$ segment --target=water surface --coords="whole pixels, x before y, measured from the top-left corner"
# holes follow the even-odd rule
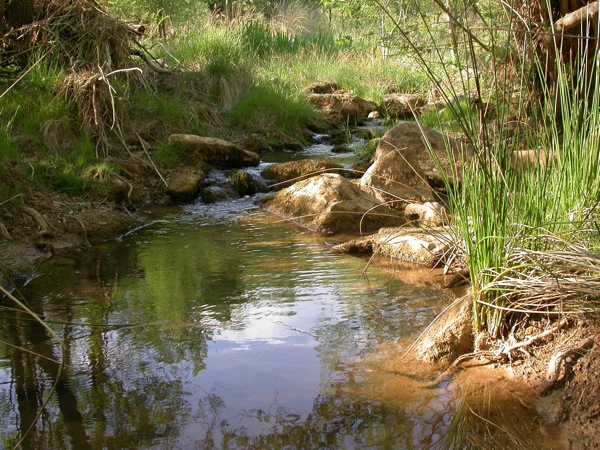
[[[449,302],[449,294],[428,283],[409,284],[372,265],[364,275],[366,260],[333,253],[321,237],[275,218],[253,206],[250,198],[211,205],[194,205],[112,242],[83,251],[54,257],[40,267],[39,274],[23,291],[24,297],[64,342],[64,350],[40,325],[9,309],[0,310],[0,437],[7,448],[26,435],[22,448],[156,448],[193,449],[426,448],[441,446],[456,416],[456,395],[447,390],[385,389],[375,366],[366,363],[381,347],[416,334]],[[34,427],[27,431],[55,382],[57,387]],[[64,368],[47,357],[65,362]]]

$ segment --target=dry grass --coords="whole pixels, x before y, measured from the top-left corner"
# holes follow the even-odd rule
[[[98,153],[101,151],[106,155],[108,151],[108,135],[111,130],[120,131],[115,100],[118,91],[119,96],[124,96],[133,84],[138,85],[143,82],[142,71],[135,66],[135,62],[131,57],[131,49],[141,47],[137,40],[140,34],[137,29],[131,27],[103,11],[96,2],[88,0],[54,0],[43,4],[37,12],[39,20],[19,30],[22,40],[27,44],[21,46],[23,59],[39,59],[39,54],[56,64],[68,74],[63,80],[59,90],[66,96],[68,104],[75,105],[76,113],[82,124],[82,129],[95,139]],[[10,40],[12,36],[5,36],[3,40]]]
[[[482,287],[482,291],[500,292],[505,301],[502,309],[508,312],[554,314],[554,315],[573,314],[597,310],[597,306],[600,299],[600,254],[591,252],[582,246],[572,245],[563,250],[541,251],[526,249],[515,249],[506,270],[490,269],[485,270],[492,280]],[[501,308],[481,300],[479,302],[492,308]]]

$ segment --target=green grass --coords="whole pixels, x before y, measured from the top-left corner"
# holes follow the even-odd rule
[[[250,90],[231,110],[228,115],[228,122],[231,126],[248,131],[264,132],[268,134],[278,132],[288,134],[294,134],[300,131],[306,123],[316,118],[316,113],[308,103],[290,96],[286,90],[279,88],[276,83],[270,84],[263,83],[254,85]]]
[[[599,174],[600,156],[600,94],[597,87],[600,80],[580,77],[576,89],[571,81],[581,72],[559,65],[557,87],[560,101],[556,102],[549,90],[528,94],[538,100],[530,103],[524,90],[531,85],[527,71],[501,75],[483,65],[487,58],[492,58],[490,67],[500,65],[503,52],[492,48],[491,55],[482,56],[466,39],[460,77],[444,76],[457,69],[447,63],[440,46],[438,66],[444,70],[428,72],[433,83],[449,97],[489,98],[494,102],[495,115],[482,121],[477,106],[472,102],[450,103],[442,114],[426,113],[419,121],[455,134],[460,131],[470,145],[471,153],[464,152],[457,161],[462,168],[462,182],[456,186],[457,173],[446,173],[446,181],[453,220],[469,268],[474,296],[475,327],[498,337],[510,331],[509,317],[518,315],[517,311],[544,312],[573,307],[567,301],[577,301],[577,294],[566,297],[560,295],[560,276],[580,276],[581,284],[598,269],[569,266],[553,267],[545,255],[558,252],[600,251],[600,240],[595,225],[600,194]],[[524,149],[530,150],[551,163],[517,167],[513,162],[513,154]],[[535,54],[524,51],[518,57],[522,65],[540,69],[538,75],[543,79],[542,64],[536,64]],[[489,40],[501,50],[510,48],[510,44]],[[579,296],[580,304],[588,296],[582,292]],[[506,96],[506,91],[515,91],[518,95]],[[586,67],[585,61],[578,67]]]
[[[185,151],[180,147],[172,145],[167,144],[163,144],[152,154],[152,158],[154,162],[158,167],[163,168],[172,168],[176,166],[181,161],[185,154]]]

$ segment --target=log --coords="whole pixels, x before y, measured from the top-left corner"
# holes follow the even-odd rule
[[[563,35],[569,30],[581,25],[584,21],[597,19],[599,10],[598,1],[594,1],[580,8],[565,15],[560,19],[555,22],[554,26],[555,30],[558,34]]]

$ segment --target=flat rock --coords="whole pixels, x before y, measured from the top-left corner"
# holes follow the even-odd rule
[[[258,154],[245,150],[233,143],[218,138],[201,136],[189,134],[173,134],[169,136],[169,142],[173,145],[182,149],[187,153],[186,158],[192,161],[199,162],[203,162],[213,167],[223,169],[256,166],[260,163],[260,158]]]
[[[324,160],[300,160],[296,161],[291,161],[279,164],[274,164],[263,169],[261,173],[262,177],[275,184],[281,188],[293,185],[293,183],[305,178],[326,172],[335,173],[340,173],[343,168],[341,165]]]
[[[405,228],[395,227],[393,228],[382,228],[375,234],[359,238],[333,247],[335,251],[346,253],[374,253],[396,259],[404,262],[413,263],[430,267],[438,266],[444,262],[452,241],[449,228],[445,227],[431,228]]]

